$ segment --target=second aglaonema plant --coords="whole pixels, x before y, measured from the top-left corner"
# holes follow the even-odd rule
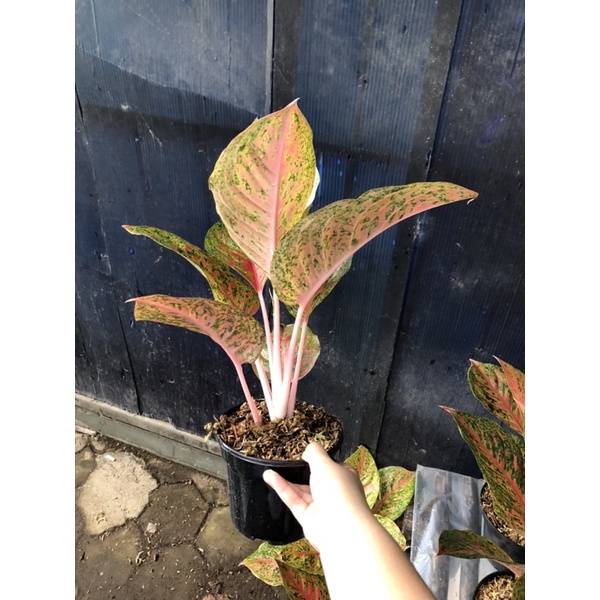
[[[295,101],[286,107],[255,121],[229,144],[221,154],[209,179],[209,183],[220,219],[207,232],[202,249],[176,235],[154,227],[123,225],[129,233],[145,236],[184,257],[206,278],[214,299],[150,295],[134,299],[136,319],[174,325],[209,336],[222,347],[233,362],[255,423],[260,423],[261,417],[245,377],[242,365],[249,362],[260,381],[270,420],[290,418],[294,411],[299,380],[311,370],[320,352],[319,339],[307,326],[311,313],[349,269],[353,254],[376,236],[400,221],[432,208],[458,201],[475,199],[475,192],[448,182],[424,182],[373,189],[354,199],[339,200],[311,213],[310,209],[320,181],[310,127]]]
[[[452,415],[463,438],[471,449],[492,497],[494,510],[499,518],[515,532],[524,537],[525,529],[525,373],[496,357],[499,366],[472,360],[467,375],[469,385],[473,394],[488,412],[499,421],[446,407],[442,407]],[[515,582],[512,595],[513,600],[524,599],[525,577],[525,563],[511,556],[495,542],[472,531],[450,529],[440,533],[438,554],[470,559],[487,559],[497,562],[515,575]]]

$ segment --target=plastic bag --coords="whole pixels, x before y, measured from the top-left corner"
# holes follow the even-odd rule
[[[469,529],[483,536],[484,520],[479,498],[484,481],[453,472],[417,465],[415,487],[411,550],[411,561],[438,600],[471,600],[478,582],[488,574],[497,570],[498,566],[489,560],[481,559],[460,559],[448,556],[437,556],[439,534],[446,529]]]

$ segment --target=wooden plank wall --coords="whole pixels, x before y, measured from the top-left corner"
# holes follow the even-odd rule
[[[190,265],[148,240],[126,234],[121,224],[154,224],[200,245],[208,228],[217,218],[206,181],[219,154],[232,137],[257,118],[296,99],[313,128],[322,182],[314,205],[355,196],[369,188],[421,180],[449,180],[480,192],[476,202],[439,208],[390,230],[356,254],[351,271],[313,315],[310,325],[320,338],[323,352],[312,373],[301,382],[301,399],[323,405],[344,420],[346,454],[362,442],[374,452],[380,464],[425,465],[476,475],[478,471],[450,417],[439,408],[440,403],[482,413],[468,389],[465,376],[469,357],[491,362],[494,354],[524,370],[524,1],[498,3],[474,1],[203,0],[131,2],[76,0],[76,391],[134,413],[168,422],[184,431],[199,433],[212,416],[240,401],[240,389],[228,359],[208,338],[172,327],[134,322],[127,299],[142,294],[205,295],[208,288]]]

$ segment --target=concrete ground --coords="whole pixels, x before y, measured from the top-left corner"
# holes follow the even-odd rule
[[[282,600],[288,598],[282,588],[270,587],[254,577],[240,562],[258,547],[260,542],[247,539],[235,530],[230,519],[226,482],[90,431],[76,428],[75,437],[76,534],[75,569],[76,600],[231,600],[235,599]]]

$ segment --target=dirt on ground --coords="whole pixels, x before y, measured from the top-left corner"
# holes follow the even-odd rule
[[[76,600],[285,600],[287,596],[282,587],[271,587],[254,577],[240,562],[260,545],[260,541],[247,539],[234,529],[229,514],[226,482],[90,431],[76,430],[76,452],[75,457],[76,501],[75,576]]]

